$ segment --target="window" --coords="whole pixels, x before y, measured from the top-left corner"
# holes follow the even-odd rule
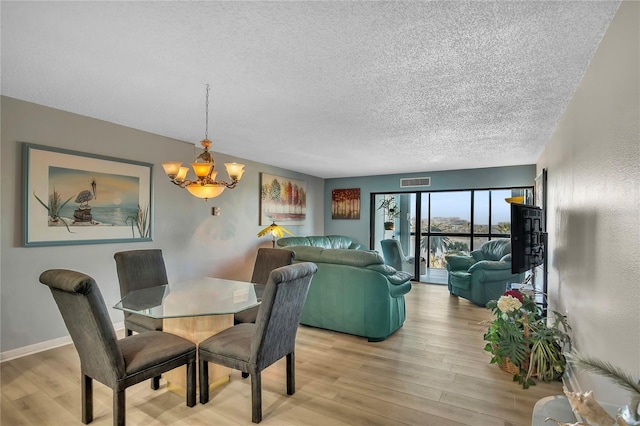
[[[504,238],[510,236],[510,206],[504,199],[510,197],[524,195],[531,192],[532,188],[501,188],[481,190],[442,191],[426,192],[373,194],[372,200],[377,207],[383,199],[393,198],[401,208],[402,214],[391,231],[383,227],[384,215],[378,209],[372,219],[372,249],[380,250],[380,240],[384,238],[395,238],[399,240],[405,253],[413,257],[417,253],[426,260],[428,268],[446,268],[445,256],[450,253],[467,254],[492,238]]]

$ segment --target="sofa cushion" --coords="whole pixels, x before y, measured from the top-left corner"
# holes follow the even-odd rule
[[[479,250],[475,250],[470,253],[477,261],[484,260],[499,260],[506,255],[511,253],[511,243],[510,239],[506,238],[500,238],[491,240],[483,244]]]
[[[290,246],[286,248],[294,252],[296,261],[307,261],[317,263],[328,263],[364,267],[371,265],[384,265],[384,260],[377,252],[345,249],[325,249],[320,247],[304,246]]]

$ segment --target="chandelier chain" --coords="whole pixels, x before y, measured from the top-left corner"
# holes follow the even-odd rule
[[[208,129],[209,109],[209,92],[210,88],[209,84],[206,84],[206,90],[205,115],[205,140],[208,140]]]

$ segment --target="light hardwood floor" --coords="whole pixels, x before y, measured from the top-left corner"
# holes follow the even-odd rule
[[[316,425],[320,426],[359,425],[529,425],[534,404],[539,398],[562,393],[561,383],[541,383],[527,390],[512,381],[511,376],[489,362],[489,354],[483,351],[482,326],[479,322],[489,317],[489,312],[464,300],[449,296],[446,286],[415,283],[407,298],[407,319],[403,327],[384,342],[370,343],[365,339],[329,331],[299,326],[296,355],[296,394],[286,396],[284,359],[263,371],[263,425]],[[6,426],[33,425],[81,425],[79,363],[73,344],[1,363],[1,425]],[[163,380],[159,391],[150,390],[148,381],[126,389],[127,425],[251,425],[250,381],[234,371],[230,382],[213,392],[209,404],[187,408],[183,398],[168,391]],[[94,382],[94,425],[112,425],[111,389]]]

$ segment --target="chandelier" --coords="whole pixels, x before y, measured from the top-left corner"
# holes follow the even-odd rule
[[[196,176],[196,180],[186,179],[189,167],[182,167],[182,163],[177,161],[163,162],[162,165],[171,182],[180,187],[188,190],[193,196],[207,200],[218,196],[223,192],[225,188],[232,189],[236,187],[244,172],[244,165],[237,163],[224,163],[227,173],[231,180],[230,184],[222,180],[216,181],[217,172],[214,170],[215,162],[213,157],[209,150],[212,143],[208,138],[209,83],[206,86],[206,114],[205,137],[200,143],[204,151],[199,155],[191,165]]]

